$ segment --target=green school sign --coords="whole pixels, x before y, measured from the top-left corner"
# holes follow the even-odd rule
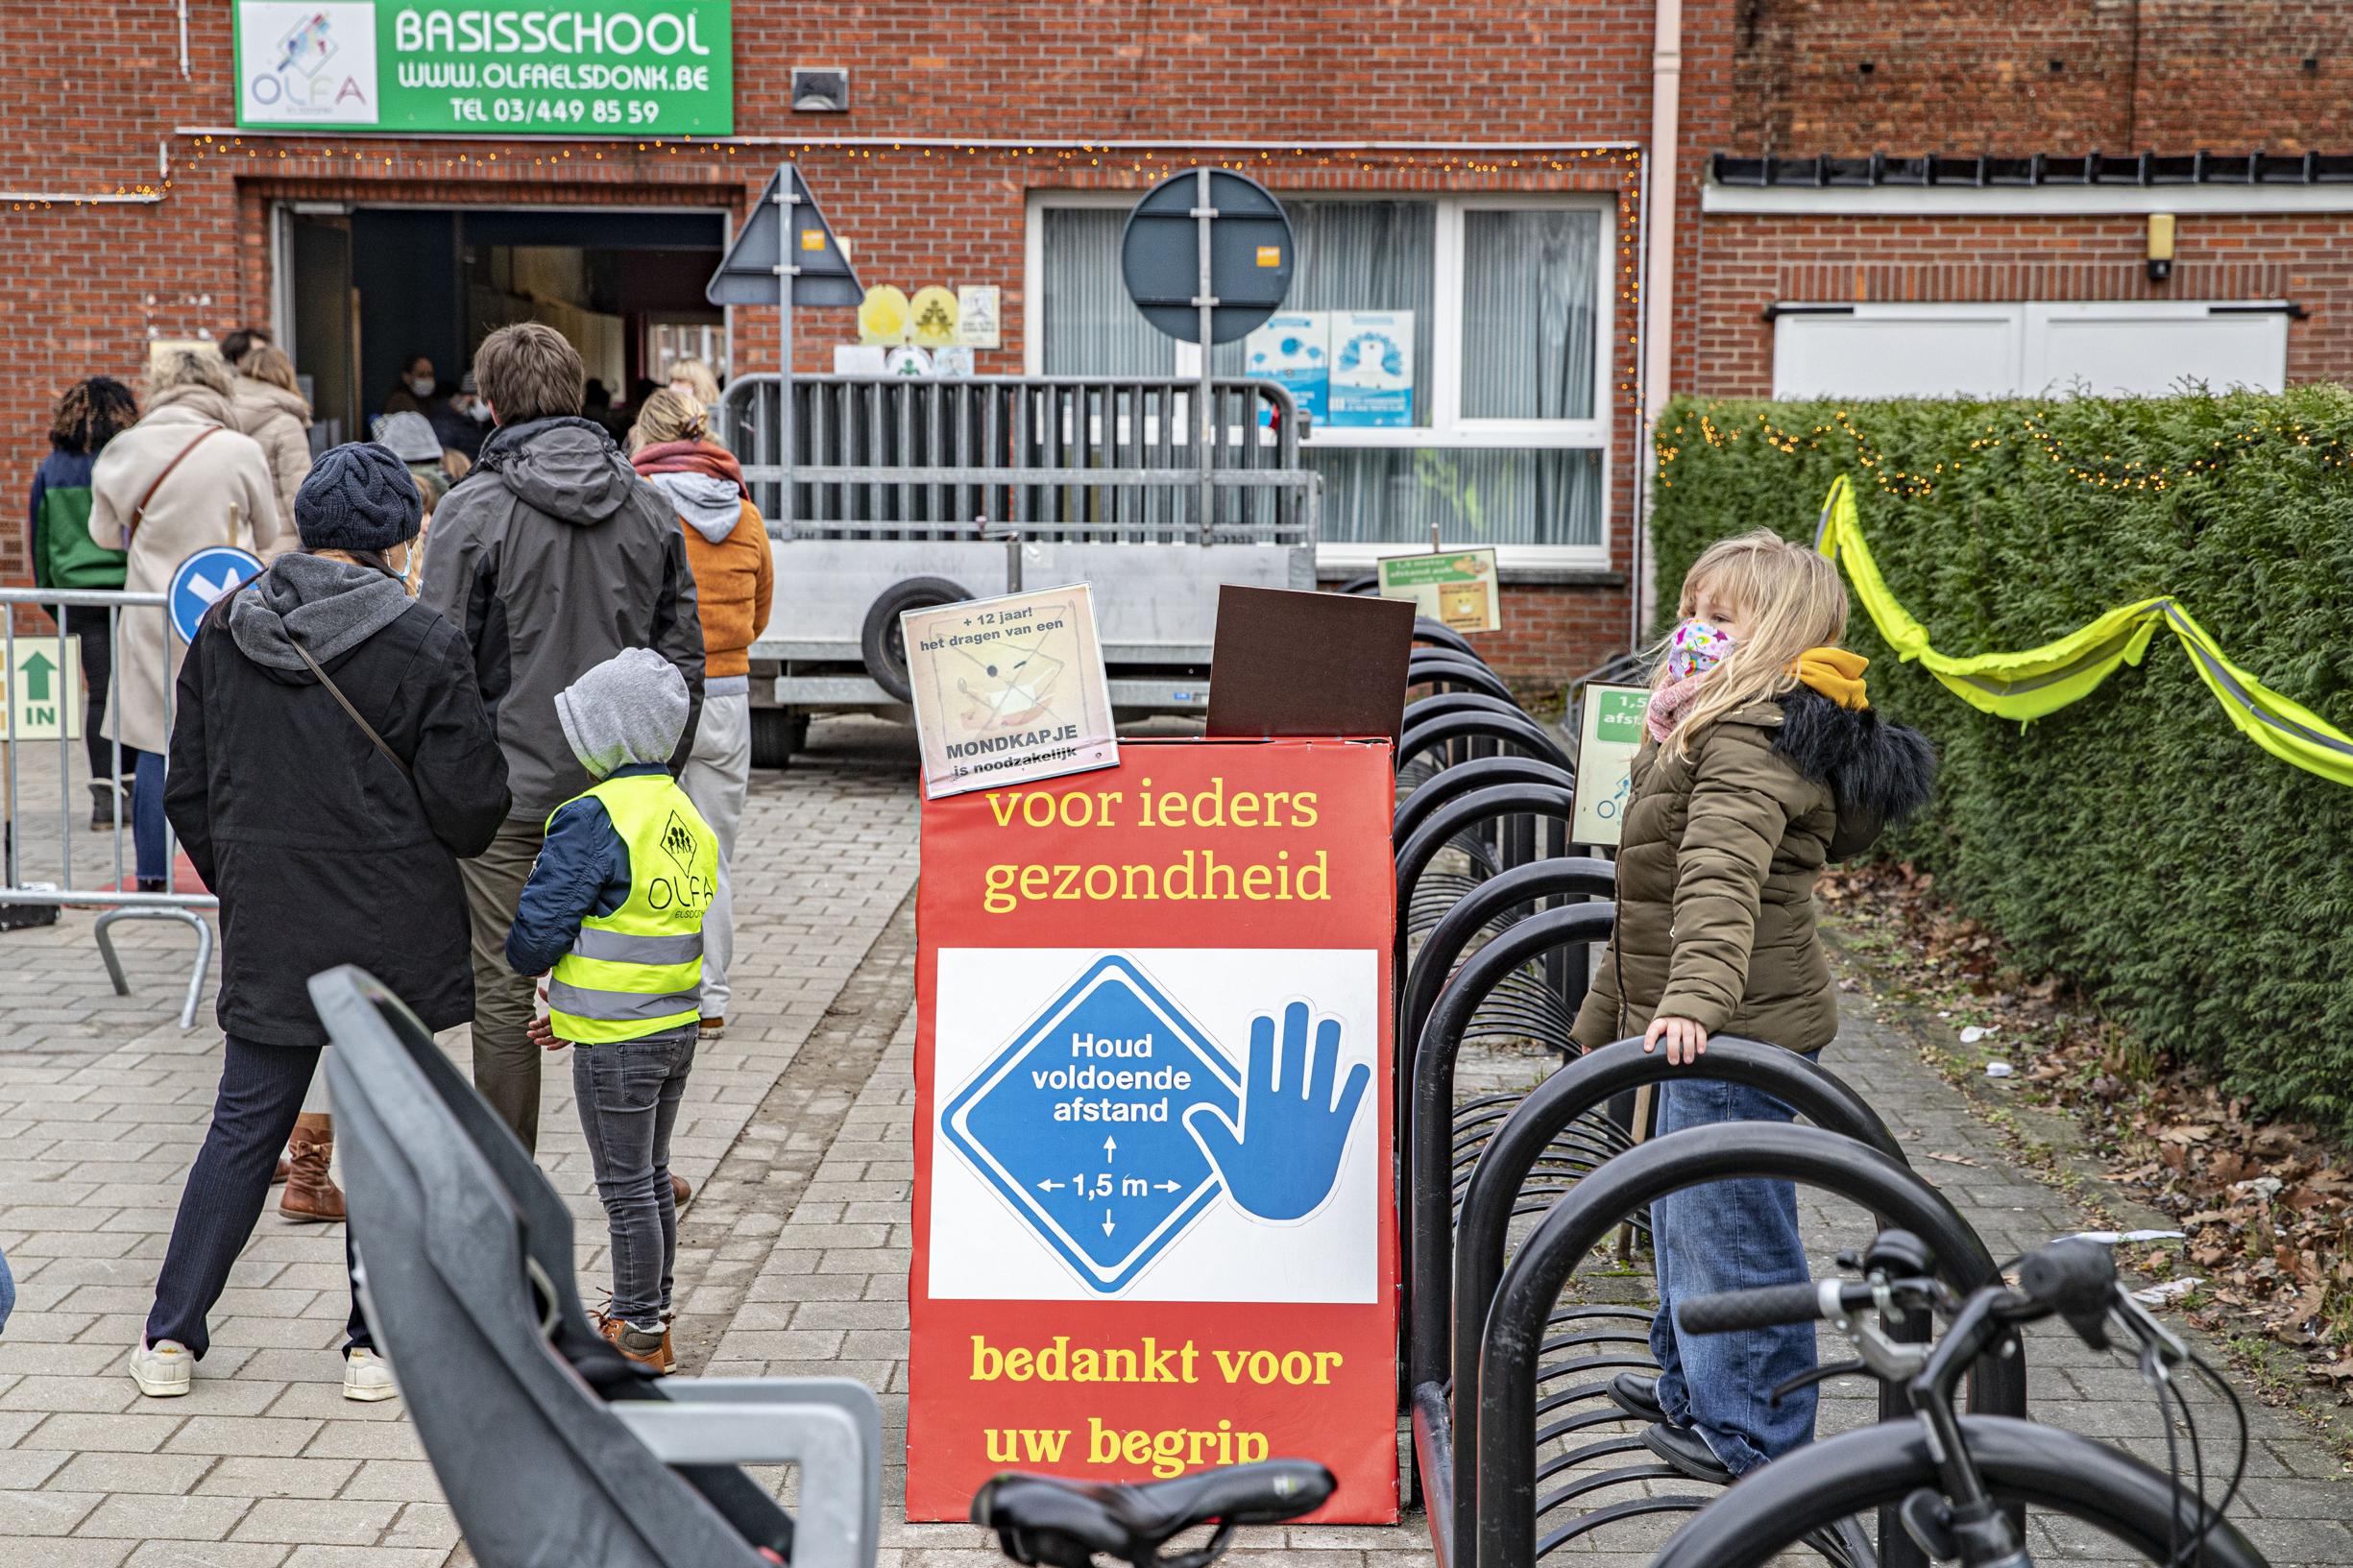
[[[526,133],[576,136],[721,135],[733,132],[731,0],[581,0],[553,4],[516,0],[234,0],[239,127],[493,135]]]

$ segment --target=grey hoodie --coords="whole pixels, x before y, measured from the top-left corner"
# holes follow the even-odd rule
[[[708,473],[666,472],[647,475],[648,481],[667,495],[682,518],[709,543],[716,544],[727,539],[742,518],[742,490],[735,480]]]
[[[299,677],[297,685],[315,679],[293,647],[289,631],[321,665],[330,662],[400,617],[411,602],[400,582],[371,567],[297,552],[280,557],[259,577],[237,593],[229,610],[229,628],[237,648],[255,663]]]
[[[601,779],[628,765],[666,765],[676,750],[689,717],[689,695],[684,679],[671,664],[648,649],[626,649],[587,672],[553,699],[562,731],[577,759],[592,777]]]
[[[474,470],[439,502],[427,542],[420,600],[459,625],[473,652],[481,694],[492,712],[509,766],[513,819],[535,829],[590,782],[557,718],[555,697],[587,671],[625,649],[653,650],[676,670],[688,689],[689,712],[669,764],[682,765],[704,688],[702,636],[683,533],[669,498],[639,477],[603,429],[579,418],[563,417],[500,427],[486,444]]]

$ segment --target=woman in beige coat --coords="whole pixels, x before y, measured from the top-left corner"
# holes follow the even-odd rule
[[[311,410],[301,395],[293,363],[283,350],[267,344],[257,344],[237,366],[231,399],[236,428],[258,442],[270,464],[279,518],[291,520],[295,496],[312,463],[307,432],[312,421]]]
[[[291,540],[280,519],[268,460],[258,443],[238,430],[230,372],[212,353],[182,350],[165,352],[150,367],[145,417],[110,441],[93,469],[89,538],[101,547],[127,550],[127,591],[163,593],[179,565],[198,549],[231,543],[269,558]],[[184,652],[160,607],[121,611],[115,672],[116,706],[105,728],[135,771],[133,808],[137,884],[142,891],[163,891],[168,875],[163,812],[163,760],[168,738],[167,696]]]

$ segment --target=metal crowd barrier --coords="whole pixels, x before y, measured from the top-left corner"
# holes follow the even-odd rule
[[[111,830],[77,829],[77,813],[88,810],[90,778],[83,729],[96,724],[110,733],[127,673],[123,630],[128,612],[167,615],[167,594],[115,591],[0,588],[0,668],[9,684],[5,752],[6,853],[0,856],[0,905],[99,907],[93,934],[116,995],[130,996],[131,985],[113,941],[113,928],[127,920],[160,920],[187,924],[196,931],[196,948],[179,1021],[182,1029],[192,1027],[213,949],[212,928],[204,913],[219,905],[210,892],[181,892],[175,879],[179,841],[166,821],[164,892],[137,891],[132,847],[132,798],[127,790],[116,794]],[[81,669],[79,654],[67,658],[65,648],[79,635],[63,630],[66,610],[105,610],[112,659],[105,712],[85,713],[83,690],[65,684],[69,672]],[[47,669],[20,666],[19,654],[36,638],[60,649]],[[164,627],[164,727],[169,733],[176,692],[169,663],[174,634]],[[21,613],[29,607],[44,611],[59,629],[53,635],[18,629]],[[114,739],[107,749],[115,781],[127,777],[130,754]],[[42,704],[32,689],[37,677],[54,684],[55,701]],[[37,646],[25,653],[25,664],[37,666],[45,652]]]

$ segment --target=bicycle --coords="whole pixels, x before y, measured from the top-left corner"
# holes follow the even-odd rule
[[[1708,1334],[1823,1320],[1839,1323],[1857,1359],[1827,1365],[1782,1386],[1775,1397],[1825,1378],[1864,1372],[1902,1388],[1918,1422],[1911,1430],[1882,1423],[1804,1446],[1746,1478],[1695,1516],[1652,1558],[1652,1568],[1759,1568],[1801,1544],[1853,1561],[1856,1516],[1892,1507],[1906,1532],[1934,1561],[1971,1568],[2031,1568],[2022,1513],[2028,1507],[2067,1513],[2169,1568],[2268,1568],[2263,1557],[2225,1518],[2244,1478],[2248,1438],[2244,1411],[2226,1382],[2123,1291],[2109,1248],[2084,1240],[2062,1240],[2017,1260],[2018,1288],[1991,1285],[1961,1300],[1929,1274],[1928,1250],[1908,1232],[1881,1232],[1862,1258],[1842,1254],[1841,1265],[1862,1276],[1698,1296],[1682,1304],[1678,1321],[1686,1333]],[[1979,1360],[2015,1354],[2020,1327],[2057,1315],[2089,1348],[2108,1350],[2120,1334],[2137,1348],[2140,1369],[2165,1413],[2171,1475],[2090,1438],[2026,1420],[1956,1414],[1955,1390]],[[2220,1505],[2209,1507],[2195,1419],[2174,1377],[2188,1365],[2220,1388],[2237,1416],[2240,1453]],[[1917,1311],[1949,1318],[1948,1332],[1933,1344],[1899,1343],[1882,1332],[1877,1318],[1899,1321]],[[2196,1484],[2183,1487],[2171,1400],[2188,1429]]]

